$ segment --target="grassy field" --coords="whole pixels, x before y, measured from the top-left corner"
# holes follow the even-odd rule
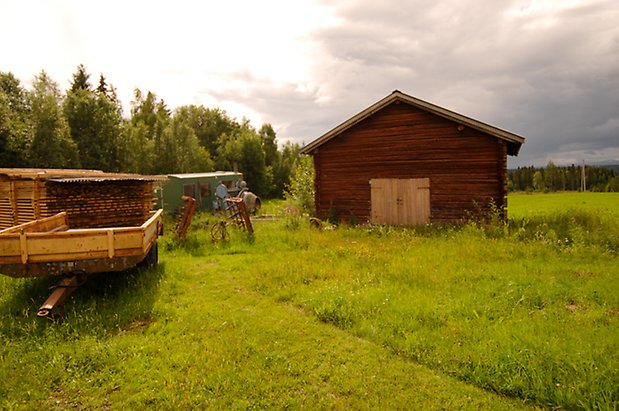
[[[565,192],[560,193],[536,194],[517,193],[519,194],[511,194],[508,199],[510,217],[515,217],[520,218],[534,216],[546,215],[558,212],[573,211],[590,211],[594,213],[609,213],[619,217],[619,193]]]
[[[310,228],[305,218],[284,211],[283,202],[272,202],[266,212],[279,214],[278,221],[255,221],[256,237],[233,231],[229,243],[211,244],[204,215],[194,224],[187,240],[180,244],[167,237],[160,239],[160,267],[155,270],[136,270],[123,275],[104,275],[92,281],[70,299],[64,321],[36,319],[36,310],[48,293],[49,279],[0,279],[0,409],[218,408],[397,409],[511,409],[518,408],[617,409],[619,402],[619,195],[578,193],[555,195],[510,195],[509,224],[470,224],[460,227],[420,227],[416,229],[377,227],[326,227],[321,232]]]

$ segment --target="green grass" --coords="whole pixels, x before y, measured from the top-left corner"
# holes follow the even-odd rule
[[[619,290],[617,257],[619,232],[616,198],[587,194],[584,206],[566,194],[553,211],[544,195],[511,196],[509,224],[408,229],[381,227],[329,227],[322,231],[311,230],[306,220],[285,209],[281,202],[267,204],[268,213],[281,215],[280,221],[255,221],[255,238],[233,231],[230,243],[212,244],[206,228],[217,220],[200,215],[183,243],[174,242],[170,223],[160,243],[160,269],[99,277],[69,299],[64,322],[35,318],[37,307],[46,296],[50,279],[0,279],[0,409],[182,408],[435,409],[509,409],[535,406],[572,409],[616,409],[619,405]]]
[[[535,194],[529,194],[523,193],[511,194],[508,199],[508,206],[509,216],[519,218],[552,214],[556,212],[563,212],[567,210],[574,210],[600,212],[608,212],[619,218],[619,193],[573,192],[559,192],[561,193]]]

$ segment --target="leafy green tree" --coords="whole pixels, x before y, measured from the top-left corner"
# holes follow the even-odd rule
[[[90,76],[87,72],[85,67],[81,64],[77,67],[77,71],[73,75],[73,79],[70,91],[73,92],[80,90],[86,90],[91,91],[91,85],[89,81]]]
[[[225,135],[220,136],[219,141],[218,156],[216,162],[217,169],[233,169],[236,167],[242,173],[251,191],[260,196],[266,196],[270,192],[272,181],[272,175],[269,175],[265,161],[265,156],[261,139],[257,133],[245,122],[241,127],[240,131],[231,136]]]
[[[31,116],[33,132],[33,137],[30,149],[30,162],[33,167],[68,168],[79,167],[78,151],[76,145],[71,138],[68,125],[61,113],[61,95],[57,84],[49,78],[44,70],[34,78],[33,90],[29,93],[29,104],[31,108]]]
[[[100,76],[98,85],[96,89],[96,93],[99,95],[103,95],[108,96],[110,92],[107,82],[102,73]]]
[[[290,183],[291,175],[299,158],[300,145],[288,142],[287,142],[278,153],[277,159],[275,163],[272,167],[273,171],[273,179],[272,190],[269,197],[276,198],[283,198],[285,189]]]
[[[145,98],[139,89],[134,89],[134,101],[131,102],[131,123],[135,125],[142,123],[148,128],[148,134],[154,139],[157,129],[158,116],[157,115],[157,98],[155,94],[148,91]]]
[[[57,86],[43,70],[36,78],[32,92],[25,91],[11,73],[0,73],[0,166],[81,167],[114,171],[127,171],[145,174],[208,171],[215,169],[236,169],[243,172],[252,190],[262,196],[281,197],[297,161],[299,146],[288,143],[279,151],[275,132],[271,124],[264,124],[257,132],[245,118],[240,122],[231,118],[220,108],[209,109],[202,106],[182,106],[173,113],[151,90],[145,94],[136,88],[129,119],[123,121],[123,112],[115,90],[101,74],[94,89],[85,65],[79,65],[73,75],[71,84],[63,99]]]
[[[96,89],[97,96],[105,96],[114,106],[117,112],[118,119],[122,122],[123,116],[123,110],[121,102],[118,98],[116,88],[112,85],[107,83],[107,81],[102,73],[100,76],[99,83]]]
[[[122,124],[119,146],[119,158],[120,168],[125,171],[137,172],[145,174],[154,174],[163,173],[163,166],[159,165],[157,157],[161,155],[163,134],[170,120],[170,113],[162,99],[157,102],[157,96],[150,91],[145,95],[138,89],[134,89],[134,99],[131,103],[131,118]]]
[[[289,184],[285,192],[285,198],[294,203],[303,211],[311,215],[315,215],[315,202],[314,197],[315,193],[314,186],[314,174],[313,159],[308,156],[301,156],[297,162],[292,174]]]
[[[533,186],[535,190],[540,191],[546,191],[547,189],[546,183],[544,177],[544,176],[541,170],[537,170],[533,175]]]
[[[121,171],[144,174],[151,174],[154,169],[154,155],[155,151],[154,142],[149,134],[149,129],[145,123],[132,124],[129,120],[123,123],[119,137],[119,162]]]
[[[544,174],[544,184],[546,188],[551,191],[556,191],[558,187],[557,186],[559,170],[558,169],[551,160],[549,160],[543,174]]]
[[[269,193],[271,186],[272,176],[267,172],[267,168],[265,160],[265,156],[260,138],[254,133],[246,132],[242,134],[241,142],[242,144],[242,156],[240,164],[240,169],[243,173],[245,179],[252,190],[260,196],[265,196]]]
[[[221,135],[232,135],[240,130],[240,125],[235,121],[231,119],[227,116],[226,112],[217,108],[211,109],[200,106],[189,105],[191,106],[181,106],[175,112],[175,117],[181,117],[187,125],[191,127],[196,135],[201,146],[207,149],[210,155],[215,155],[219,146],[218,142]]]
[[[275,183],[275,174],[281,163],[281,154],[278,150],[276,134],[271,125],[267,123],[262,125],[258,132],[261,142],[265,158],[267,181],[271,181],[265,196],[272,197],[277,197],[280,193],[279,198],[282,192],[278,193],[278,188],[284,188],[282,187],[277,187]]]
[[[279,156],[276,134],[271,125],[267,123],[262,125],[258,132],[259,137],[260,136],[263,149],[265,156],[265,162],[267,166],[273,166],[279,160]]]
[[[525,190],[534,189],[540,191],[551,191],[566,190],[577,191],[581,190],[582,167],[572,164],[567,167],[561,167],[555,166],[550,160],[545,168],[525,167],[508,171],[510,189],[519,190]],[[614,171],[606,167],[599,167],[585,166],[585,176],[587,184],[587,190],[592,191],[608,191],[609,183],[615,176]]]
[[[566,189],[576,191],[580,188],[580,169],[573,164],[571,164],[566,170],[566,181],[567,179]]]
[[[610,192],[619,192],[619,176],[615,176],[608,181],[605,191]]]
[[[159,173],[168,174],[173,173],[204,172],[213,170],[214,164],[208,152],[204,147],[200,146],[198,139],[193,129],[187,124],[181,116],[175,116],[171,121],[163,133],[161,142],[157,150],[157,168]]]
[[[118,140],[122,119],[119,112],[118,103],[113,95],[108,95],[107,85],[102,75],[97,90],[92,90],[84,66],[80,64],[77,71],[73,76],[73,83],[64,101],[63,110],[64,115],[69,125],[72,139],[76,142],[79,151],[80,161],[83,167],[93,169],[101,169],[107,171],[118,171],[120,166],[118,156]]]
[[[29,125],[29,109],[27,101],[27,94],[26,90],[22,88],[18,79],[11,73],[0,72],[0,167],[23,167],[28,165],[28,152],[31,139],[31,129]]]

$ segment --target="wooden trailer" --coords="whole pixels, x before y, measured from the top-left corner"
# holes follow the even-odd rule
[[[39,310],[39,316],[46,316],[56,305],[61,305],[68,295],[95,273],[124,271],[143,262],[153,265],[157,263],[157,238],[163,231],[162,210],[153,211],[155,191],[165,178],[130,174],[106,173],[94,170],[4,169],[0,169],[0,259],[0,274],[15,277],[57,276],[60,280],[52,294]]]
[[[117,227],[82,229],[69,229],[67,212],[60,213],[54,216],[26,223],[0,231],[0,273],[13,277],[30,277],[54,275],[89,274],[101,272],[122,271],[135,266],[146,259],[151,262],[156,261],[157,256],[156,239],[163,229],[162,215],[163,209],[151,213],[150,217],[141,225],[132,227]]]

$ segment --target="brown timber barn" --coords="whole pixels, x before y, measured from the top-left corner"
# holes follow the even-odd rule
[[[523,137],[413,97],[396,90],[389,95],[305,146],[300,153],[313,155],[315,172],[315,201],[317,214],[319,218],[334,217],[344,221],[353,219],[358,222],[370,222],[374,224],[412,225],[433,222],[458,222],[470,216],[491,211],[493,206],[503,211],[507,201],[507,155],[517,155],[524,141]]]

